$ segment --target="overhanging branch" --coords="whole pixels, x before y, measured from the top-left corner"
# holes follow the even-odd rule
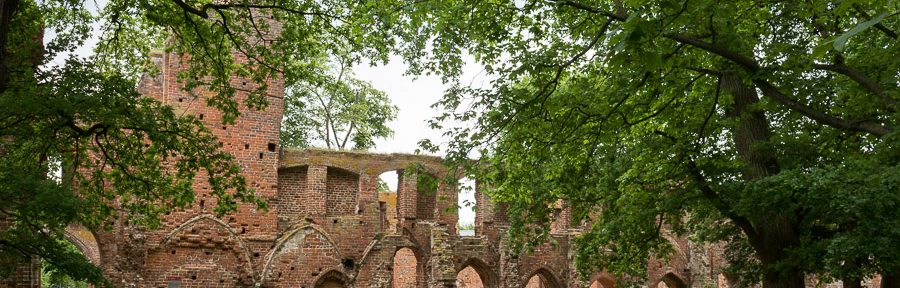
[[[893,129],[873,121],[864,120],[860,121],[851,121],[830,115],[814,109],[793,99],[782,93],[772,84],[762,79],[757,79],[752,82],[762,91],[765,96],[770,97],[779,103],[786,107],[820,123],[840,129],[850,131],[865,132],[880,137],[890,133]]]
[[[892,128],[883,125],[872,121],[852,121],[824,113],[797,101],[780,92],[777,87],[766,80],[760,78],[752,80],[754,84],[763,91],[764,95],[773,98],[776,102],[821,124],[844,130],[868,133],[879,137],[892,132]],[[752,58],[726,48],[679,33],[662,33],[663,37],[715,54],[738,65],[747,71],[754,74],[760,72],[763,67]],[[603,15],[616,22],[624,22],[628,17],[599,9],[579,2],[568,0],[561,0],[552,2],[565,6],[571,7],[591,13]]]

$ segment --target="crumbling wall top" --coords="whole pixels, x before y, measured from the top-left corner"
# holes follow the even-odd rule
[[[396,153],[377,153],[358,151],[343,151],[315,148],[302,149],[294,148],[282,148],[279,168],[282,169],[310,165],[320,165],[340,168],[362,174],[375,175],[394,170],[401,170],[417,164],[431,174],[444,176],[449,170],[444,166],[442,158],[437,156]]]

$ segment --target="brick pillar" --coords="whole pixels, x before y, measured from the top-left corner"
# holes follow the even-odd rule
[[[417,211],[417,174],[414,172],[408,173],[404,170],[398,170],[398,201],[397,207],[398,211],[398,217],[402,224],[408,220],[415,220]]]
[[[507,225],[507,218],[505,214],[505,204],[493,202],[486,191],[489,187],[476,181],[476,235],[484,235],[492,243],[497,243],[501,233],[500,229]]]
[[[499,233],[500,237],[498,247],[498,251],[500,254],[499,269],[500,271],[499,276],[501,284],[500,288],[515,288],[522,287],[521,278],[526,275],[520,275],[519,266],[519,255],[515,253],[510,244],[508,237],[504,237],[505,229],[501,228]]]
[[[431,256],[430,260],[431,274],[429,287],[434,288],[456,288],[456,279],[457,273],[453,261],[454,253],[450,235],[447,228],[441,225],[436,225],[431,227]]]
[[[448,228],[448,232],[452,235],[457,235],[457,227],[459,218],[458,215],[459,212],[457,208],[458,202],[458,196],[459,188],[440,181],[437,191],[435,215],[434,219],[435,219],[440,223]]]
[[[493,222],[493,218],[491,214],[491,208],[492,203],[489,203],[489,196],[484,193],[483,188],[484,185],[479,182],[481,181],[476,181],[474,190],[475,206],[474,210],[475,214],[475,229],[476,235],[480,235],[484,232],[483,230],[485,224],[489,224]]]
[[[326,192],[327,166],[317,165],[310,165],[309,164],[307,174],[306,205],[308,215],[313,218],[323,217],[326,212]]]
[[[551,225],[551,233],[556,234],[567,234],[570,225],[571,219],[571,209],[564,200],[558,200],[555,206],[556,210],[555,216],[553,215],[554,219]]]
[[[377,189],[378,175],[360,174],[359,179],[359,203],[373,203],[373,202],[377,204],[378,200]]]
[[[372,175],[362,172],[359,176],[359,187],[357,201],[357,212],[361,220],[365,225],[360,229],[366,233],[377,233],[384,232],[387,218],[382,213],[378,198],[377,186],[378,180],[378,175]]]

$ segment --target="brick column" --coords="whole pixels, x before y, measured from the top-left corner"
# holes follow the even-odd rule
[[[309,164],[307,174],[306,205],[307,211],[309,216],[315,218],[324,216],[326,212],[326,187],[327,167],[319,165],[310,165]]]
[[[458,202],[458,196],[459,188],[448,185],[442,181],[437,188],[436,207],[435,212],[436,214],[434,218],[441,224],[446,225],[451,235],[456,235],[459,216],[458,218],[459,212],[457,208]]]
[[[430,262],[431,272],[429,287],[436,288],[456,288],[456,279],[457,273],[453,261],[453,246],[451,242],[451,238],[447,228],[440,225],[431,226],[431,257]]]
[[[378,175],[359,174],[359,194],[358,201],[361,205],[364,203],[378,203],[377,187],[378,179]]]
[[[475,225],[476,235],[480,235],[483,231],[482,230],[484,225],[488,224],[493,222],[492,209],[492,203],[488,203],[490,202],[489,196],[484,193],[483,188],[484,185],[479,182],[481,181],[476,181],[475,186],[474,197],[476,202],[474,210],[475,214]]]
[[[398,199],[397,207],[398,211],[398,217],[402,222],[405,220],[415,220],[417,211],[417,200],[418,196],[417,185],[417,174],[414,172],[408,173],[404,170],[398,170],[398,182],[399,182],[397,195]]]
[[[571,209],[564,200],[558,200],[555,206],[556,213],[553,215],[554,219],[551,225],[551,233],[556,234],[567,234],[568,230],[571,220]]]
[[[497,243],[501,233],[500,228],[506,226],[508,221],[505,212],[505,205],[500,203],[493,202],[488,194],[486,190],[491,188],[477,182],[476,183],[476,235],[485,235],[491,243]]]

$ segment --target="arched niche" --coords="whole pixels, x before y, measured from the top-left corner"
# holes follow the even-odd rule
[[[392,261],[392,288],[410,288],[423,287],[426,281],[423,266],[424,262],[417,251],[409,247],[402,247],[395,252]]]
[[[670,272],[665,274],[655,286],[657,288],[688,288],[688,285],[679,277],[673,273]]]
[[[527,280],[522,287],[527,288],[561,288],[562,286],[556,277],[548,269],[542,268],[535,271]]]
[[[262,282],[268,285],[276,281],[283,287],[300,287],[309,283],[309,275],[326,275],[320,273],[341,265],[342,254],[332,237],[319,227],[315,225],[305,225],[291,230],[283,234],[276,242],[274,246],[266,256],[263,263],[262,276]]]
[[[278,169],[278,200],[275,204],[280,218],[289,219],[295,219],[300,218],[303,213],[308,210],[305,194],[307,189],[308,173],[308,166],[304,165]],[[279,223],[280,226],[286,226],[285,223]]]
[[[102,263],[99,244],[94,233],[83,226],[79,224],[70,224],[64,232],[64,237],[70,242],[93,264],[99,267]]]
[[[487,264],[479,259],[473,258],[466,261],[462,266],[463,268],[458,270],[457,277],[457,288],[489,288],[500,287],[496,276]]]
[[[314,287],[317,288],[343,288],[348,287],[349,281],[348,277],[342,273],[336,270],[332,270],[325,273],[316,280]]]

